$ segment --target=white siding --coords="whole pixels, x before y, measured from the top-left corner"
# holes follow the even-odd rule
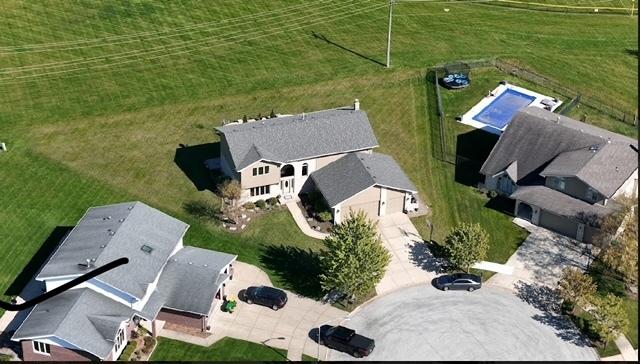
[[[623,184],[615,193],[612,198],[615,198],[623,195],[629,197],[634,198],[638,196],[638,170],[634,171],[634,172]]]

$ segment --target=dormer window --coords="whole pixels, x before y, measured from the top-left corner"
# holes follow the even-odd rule
[[[599,193],[593,189],[589,187],[587,190],[586,194],[586,198],[590,201],[595,201],[598,199],[599,195]]]
[[[563,177],[555,177],[555,186],[560,190],[564,190],[565,188],[565,178]]]

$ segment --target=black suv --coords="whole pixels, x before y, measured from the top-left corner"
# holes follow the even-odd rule
[[[247,288],[244,295],[247,303],[250,304],[256,303],[257,304],[269,307],[276,311],[281,308],[284,307],[288,299],[286,293],[283,291],[272,287],[262,286],[256,287],[252,286],[252,287]]]
[[[471,292],[482,287],[481,276],[465,273],[456,273],[448,275],[444,275],[437,278],[435,282],[436,287],[442,290],[446,291],[450,289],[453,290],[467,290]]]
[[[374,340],[368,338],[358,334],[354,330],[341,326],[334,326],[321,330],[320,343],[329,348],[348,353],[357,358],[368,356],[373,350],[375,346]]]

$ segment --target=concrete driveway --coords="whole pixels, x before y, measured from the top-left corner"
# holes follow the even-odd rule
[[[202,338],[164,329],[159,335],[204,346],[209,346],[226,336],[238,339],[250,341],[288,350],[288,359],[299,361],[303,353],[314,357],[318,356],[318,347],[315,341],[310,338],[310,333],[320,325],[326,322],[337,324],[349,313],[311,299],[299,296],[287,290],[288,301],[285,307],[277,311],[258,305],[250,305],[239,300],[236,308],[233,313],[221,312],[220,302],[213,313],[212,322],[212,335],[206,338]],[[267,274],[255,266],[237,261],[234,265],[234,278],[226,285],[226,295],[238,297],[238,293],[249,286],[264,285],[273,286]],[[325,356],[327,348],[321,347],[321,357]]]
[[[363,360],[415,360],[430,361],[453,360],[491,361],[506,360],[554,360],[598,360],[597,352],[588,346],[575,328],[551,310],[545,297],[545,291],[523,291],[523,295],[529,295],[527,303],[508,290],[486,287],[472,293],[455,291],[442,292],[426,284],[400,290],[375,300],[354,313],[347,326],[366,336],[376,339],[376,347],[371,355]],[[354,360],[351,356],[331,350],[329,354],[329,360]]]
[[[534,283],[550,287],[554,287],[561,276],[563,268],[574,267],[585,270],[590,259],[585,249],[586,245],[541,227],[533,225],[520,219],[515,219],[514,222],[528,230],[531,233],[505,264],[514,268],[512,275],[496,274],[486,282],[486,286],[497,286],[512,289],[523,283]]]
[[[418,284],[428,284],[436,275],[443,263],[432,256],[427,246],[407,215],[399,213],[379,217],[378,226],[382,242],[391,254],[391,261],[383,278],[375,288],[378,295],[388,293],[401,288]]]

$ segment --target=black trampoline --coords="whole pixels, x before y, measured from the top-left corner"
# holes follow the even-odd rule
[[[454,64],[451,64],[444,67],[444,74],[440,81],[443,86],[449,89],[461,89],[469,86],[470,82],[469,72],[470,70],[469,66],[463,63],[458,63]]]

